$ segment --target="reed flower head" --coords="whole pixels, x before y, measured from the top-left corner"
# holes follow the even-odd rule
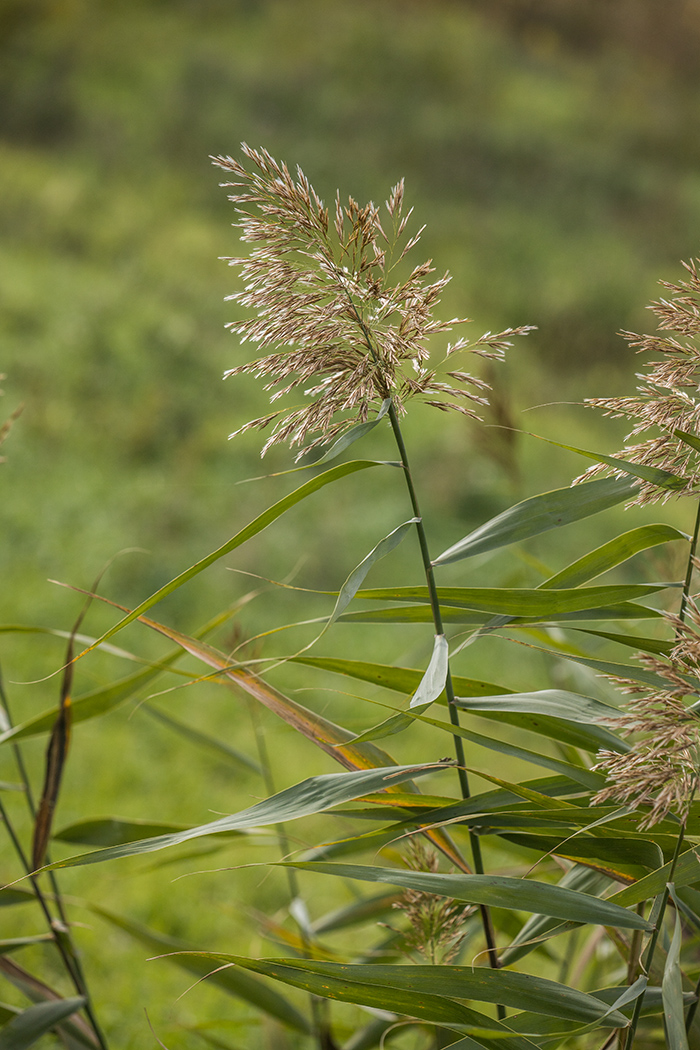
[[[635,808],[641,805],[650,807],[640,823],[640,829],[644,830],[656,824],[671,811],[684,818],[698,786],[698,716],[682,699],[689,694],[700,695],[700,635],[697,631],[700,620],[697,605],[689,603],[692,626],[673,616],[668,616],[676,631],[676,642],[666,659],[640,654],[639,659],[647,669],[668,682],[668,689],[647,687],[631,680],[616,680],[624,692],[636,694],[623,715],[613,723],[626,735],[639,734],[640,738],[627,753],[600,751],[595,769],[606,773],[607,785],[592,799],[595,804],[611,801]]]
[[[649,308],[658,318],[658,333],[654,335],[639,335],[629,332],[621,333],[637,353],[654,355],[645,372],[636,375],[640,381],[636,397],[587,399],[586,404],[603,410],[607,415],[629,419],[634,425],[626,440],[631,443],[615,455],[628,461],[669,471],[682,479],[683,487],[674,491],[676,495],[692,494],[697,496],[700,479],[700,460],[697,454],[700,438],[700,299],[700,260],[684,263],[689,279],[676,283],[660,282],[672,294],[650,304]],[[669,490],[644,480],[633,503],[665,502],[673,493]],[[597,466],[587,471],[579,482],[610,468]],[[650,435],[641,441],[635,440],[643,435]]]
[[[242,147],[249,168],[228,156],[211,159],[234,178],[222,185],[233,190],[229,199],[236,205],[241,239],[254,245],[248,256],[226,260],[240,271],[245,289],[228,297],[254,314],[228,326],[241,340],[255,343],[264,354],[227,371],[225,377],[249,372],[263,378],[272,404],[291,393],[302,393],[303,403],[282,407],[249,422],[234,433],[273,426],[262,453],[278,442],[309,449],[336,437],[352,423],[366,421],[371,410],[390,398],[400,414],[409,398],[416,397],[437,408],[476,417],[478,407],[486,404],[487,383],[462,370],[449,371],[442,378],[430,364],[427,342],[435,334],[448,332],[467,319],[436,320],[432,314],[450,277],[431,279],[434,270],[429,260],[415,266],[401,279],[394,272],[418,241],[422,230],[408,238],[406,232],[412,209],[404,212],[404,182],[394,186],[386,203],[384,220],[372,202],[362,207],[350,197],[344,205],[338,195],[331,213],[299,168],[295,178],[266,151]],[[459,351],[501,358],[511,336],[528,331],[522,328],[482,336],[473,343],[461,338],[447,346],[446,358]]]
[[[404,936],[406,948],[417,951],[431,964],[451,962],[458,953],[466,934],[465,921],[468,915],[472,914],[473,908],[453,900],[421,891],[406,889],[393,907],[404,913],[409,923],[409,930]],[[439,865],[437,854],[415,837],[410,840],[406,866],[415,871],[438,873]]]

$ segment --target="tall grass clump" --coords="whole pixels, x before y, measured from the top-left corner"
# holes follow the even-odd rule
[[[97,638],[70,631],[59,707],[12,726],[8,705],[1,740],[11,744],[22,771],[22,739],[49,732],[43,787],[36,806],[25,774],[22,785],[33,815],[31,856],[4,817],[26,879],[4,893],[35,897],[76,995],[57,993],[28,970],[14,971],[14,982],[36,1005],[10,1009],[0,1033],[0,1048],[28,1046],[51,1031],[68,1046],[106,1046],[57,879],[57,870],[138,857],[207,837],[237,854],[218,877],[251,863],[250,841],[272,829],[276,853],[260,870],[283,873],[266,914],[251,915],[258,950],[246,954],[237,935],[221,927],[216,944],[189,944],[116,912],[105,900],[82,902],[96,918],[124,931],[148,950],[240,1000],[260,1018],[244,1045],[349,1050],[383,1047],[467,1050],[698,1046],[700,888],[697,720],[700,703],[700,609],[692,588],[698,535],[643,518],[621,533],[609,515],[597,546],[580,529],[561,568],[551,569],[546,546],[558,531],[626,503],[630,512],[677,497],[696,503],[700,445],[700,277],[695,267],[653,307],[660,334],[627,337],[648,362],[635,397],[591,399],[591,406],[632,421],[632,435],[615,456],[563,445],[595,464],[571,486],[528,496],[441,551],[434,550],[423,509],[426,486],[412,468],[405,420],[421,405],[478,419],[488,407],[489,386],[478,373],[479,358],[499,360],[528,326],[468,339],[463,318],[439,319],[437,311],[448,277],[436,277],[431,262],[409,262],[421,234],[411,231],[402,182],[393,188],[383,209],[339,198],[328,209],[300,170],[295,177],[265,151],[243,148],[243,161],[218,156],[247,253],[228,260],[240,276],[231,331],[256,352],[226,373],[229,382],[244,373],[262,379],[271,407],[231,436],[265,431],[264,454],[277,445],[293,449],[296,465],[275,474],[294,486],[219,547],[121,617]],[[161,704],[150,711],[186,738],[223,753],[261,778],[254,792],[245,779],[231,812],[201,824],[174,827],[152,812],[142,822],[89,816],[55,832],[53,824],[72,724],[153,695],[199,679],[178,662],[193,657],[202,677],[226,687],[245,702],[231,707],[229,740],[178,722]],[[348,574],[348,555],[339,542],[333,593],[283,583],[296,594],[302,617],[249,636],[243,599],[189,636],[149,616],[151,609],[204,570],[279,522],[287,512],[330,485],[351,484],[357,523],[376,509],[377,490],[362,487],[371,473],[384,479],[379,492],[401,490],[405,508]],[[171,641],[169,653],[114,682],[71,698],[72,667],[95,650],[115,653],[113,637],[135,621]],[[685,545],[680,579],[651,579],[649,554],[641,578],[633,558],[669,544]],[[323,752],[323,772],[300,777],[292,734]],[[509,585],[509,549],[525,544],[531,585]],[[364,586],[384,558],[401,569],[390,586]],[[281,744],[258,717],[260,704],[289,729]],[[99,847],[53,861],[46,851],[67,842]],[[254,755],[236,750],[244,725],[251,725]],[[195,1037],[212,1046],[235,1047],[201,1026]],[[304,696],[316,687],[328,698],[323,714]],[[481,653],[488,653],[496,681],[483,680]],[[360,440],[377,458],[345,456]],[[306,615],[312,601],[325,602],[323,616]],[[351,718],[329,719],[333,701]],[[217,648],[208,639],[223,628],[229,633]],[[426,654],[408,666],[405,651]]]

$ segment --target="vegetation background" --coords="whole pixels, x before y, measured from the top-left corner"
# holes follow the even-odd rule
[[[571,405],[521,414],[526,407],[632,390],[634,363],[617,330],[648,328],[643,305],[657,295],[656,280],[678,276],[678,260],[696,254],[700,221],[700,2],[692,0],[333,0],[0,0],[0,356],[6,416],[21,403],[25,408],[6,445],[1,477],[0,622],[70,629],[80,599],[46,579],[87,587],[108,559],[130,547],[110,568],[102,590],[130,607],[227,538],[275,497],[274,480],[239,487],[240,480],[289,465],[280,452],[260,466],[255,436],[227,443],[227,434],[264,407],[254,383],[219,379],[243,352],[223,327],[235,314],[224,298],[235,286],[221,257],[239,251],[232,214],[207,155],[236,152],[241,139],[303,168],[321,194],[380,200],[402,175],[424,233],[423,252],[453,274],[443,313],[473,316],[475,333],[521,323],[539,326],[496,375],[495,422],[614,452],[620,431]],[[122,709],[77,729],[58,823],[106,813],[196,823],[232,808],[232,767],[190,751],[142,710]],[[566,483],[581,468],[575,458],[504,430],[419,413],[410,420],[437,547],[446,545],[520,496]],[[158,618],[190,631],[255,586],[229,567],[332,590],[386,530],[401,496],[376,482],[376,511],[355,519],[353,486],[333,494],[333,505],[304,506],[225,566],[211,570],[156,611]],[[199,945],[229,945],[247,924],[237,898],[272,900],[275,883],[252,872],[171,882],[171,872],[141,861],[66,876],[65,887]],[[190,1045],[181,1027],[207,1019],[243,1024],[246,1014],[202,987],[174,1003],[189,981],[83,914],[87,953],[97,958],[96,999],[119,1047],[144,1046],[143,1006],[170,1047]],[[231,722],[231,700],[211,687],[166,697],[168,710],[240,747],[251,742],[249,723]],[[6,683],[32,683],[60,667],[63,643],[9,633],[0,651]],[[279,594],[251,604],[242,629],[251,635],[280,620],[324,610]],[[56,678],[33,685],[7,685],[19,719],[57,702]],[[81,669],[77,685],[84,691],[128,669],[100,657]],[[279,787],[303,770],[328,771],[311,749],[279,772]],[[152,655],[162,651],[156,641],[132,629],[120,644]],[[260,796],[263,787],[236,770],[236,791]],[[95,634],[113,618],[110,610],[94,609],[87,629]],[[514,558],[510,584],[532,569]],[[28,752],[39,770],[44,744],[40,740]],[[286,732],[269,722],[273,741]]]

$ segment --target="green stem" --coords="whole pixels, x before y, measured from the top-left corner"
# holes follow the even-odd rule
[[[445,635],[434,573],[426,534],[411,471],[406,448],[395,407],[392,401],[388,414],[401,461],[413,514],[416,519],[416,527],[436,635]],[[481,904],[480,911],[490,965],[495,969],[499,966],[494,930],[489,909]],[[453,735],[461,792],[465,800],[471,796],[462,737]],[[459,726],[459,715],[455,703],[455,695],[451,674],[448,667],[445,689],[451,725]],[[479,838],[470,826],[469,835],[475,873],[485,874]],[[499,1015],[504,1016],[503,1009],[499,1006]]]
[[[673,882],[674,874],[681,851],[685,834],[686,822],[684,818],[679,834],[674,852],[665,889],[656,899],[650,918],[654,925],[644,956],[642,968],[646,976],[650,974],[655,950],[663,922],[669,895],[669,884]],[[625,1050],[632,1050],[633,1043],[643,1004],[645,993],[643,993],[636,999],[634,1012],[631,1021],[625,1046]]]

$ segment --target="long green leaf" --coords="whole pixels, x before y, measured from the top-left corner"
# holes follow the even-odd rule
[[[689,536],[670,526],[662,524],[652,524],[633,529],[609,541],[571,564],[542,583],[540,588],[547,589],[566,587],[577,587],[627,560],[636,554],[657,545],[680,539],[689,540]]]
[[[333,658],[300,656],[293,658],[294,662],[344,675],[408,695],[417,689],[422,677],[423,672],[417,669],[392,666],[364,661]],[[453,676],[453,684],[456,691],[465,696],[491,695],[510,692],[506,688],[481,680],[476,680],[460,676]]]
[[[335,606],[326,626],[327,627],[334,623],[347,607],[360,588],[370,570],[375,563],[383,558],[396,548],[406,536],[411,528],[420,519],[412,518],[395,529],[380,541],[349,575],[341,587]]]
[[[551,616],[513,617],[509,616],[507,621],[509,629],[541,623],[565,624],[578,621],[659,619],[664,615],[661,611],[631,602],[621,602],[615,605],[599,608],[593,608]],[[406,606],[381,609],[360,610],[344,613],[339,619],[346,623],[395,624],[412,623],[433,623],[433,612],[428,605]],[[441,611],[443,623],[476,627],[493,626],[493,615],[470,610],[445,606]]]
[[[321,812],[347,801],[446,768],[440,763],[410,766],[393,766],[311,777],[243,811],[194,828],[144,839],[72,857],[46,866],[45,870],[88,864],[156,851],[202,836],[280,823]]]
[[[114,926],[119,928],[152,951],[156,952],[169,962],[219,987],[226,992],[242,999],[268,1015],[301,1032],[310,1032],[310,1026],[305,1017],[285,998],[262,982],[237,968],[228,968],[215,972],[209,962],[191,950],[187,944],[118,915],[98,905],[89,905],[90,909]]]
[[[668,1050],[688,1050],[688,1037],[686,1032],[680,955],[682,939],[682,923],[680,907],[676,907],[674,931],[666,961],[662,985],[662,992],[665,1028]],[[670,893],[676,903],[673,884],[669,884]]]
[[[628,751],[630,747],[601,726],[585,726],[542,715],[532,716],[521,711],[481,710],[479,716],[492,720],[499,720],[573,746],[595,751],[602,747]],[[326,658],[299,657],[294,661],[375,684],[391,690],[407,694],[413,692],[420,682],[421,672],[413,669],[393,667],[361,661]],[[509,690],[491,683],[455,676],[452,680],[455,691],[463,700],[467,697],[510,695]]]
[[[571,523],[609,508],[633,496],[637,485],[628,479],[605,478],[572,487],[555,490],[532,497],[510,508],[489,521],[441,554],[433,564],[440,565],[496,549]]]
[[[531,435],[551,444],[612,468],[617,472],[621,472],[670,491],[680,491],[688,486],[688,480],[663,469],[618,458],[568,445],[535,435]]]
[[[447,1023],[451,1021],[475,1028],[474,1017],[461,1021],[451,1012],[462,1005],[454,1000],[472,999],[479,1002],[508,1003],[513,1009],[527,1009],[548,1015],[585,1023],[600,1021],[607,1027],[624,1027],[628,1021],[618,1012],[608,1013],[608,1006],[592,996],[540,977],[484,967],[429,965],[400,966],[377,964],[343,964],[302,960],[253,960],[215,953],[212,958],[233,962],[318,993],[328,998],[342,998],[346,1001],[363,1002],[361,998],[352,998],[368,988],[373,990],[374,1002],[378,1004],[377,995],[385,995],[383,1008]],[[441,1001],[443,1016],[430,1017],[417,1011],[428,999]],[[408,993],[409,997],[400,1008],[393,1002],[397,993]],[[481,1029],[491,1028],[495,1022],[485,1024],[483,1015],[476,1014]]]
[[[0,1029],[0,1050],[24,1050],[36,1043],[39,1038],[61,1021],[78,1011],[85,1003],[85,999],[76,997],[52,1002],[45,1002],[34,1005],[21,1012]]]
[[[491,875],[470,875],[423,872],[357,865],[298,862],[286,862],[285,866],[369,882],[387,883],[408,889],[447,897],[479,905],[532,912],[566,920],[650,931],[653,927],[635,912],[616,906],[591,895],[560,886],[537,882],[533,880]]]
[[[297,960],[277,959],[254,959],[208,952],[205,956],[219,963],[231,963],[270,977],[328,999],[358,1004],[373,1009],[386,1011],[448,1026],[458,1025],[463,1029],[490,1034],[499,1041],[493,1044],[489,1041],[487,1045],[505,1046],[510,1050],[535,1050],[534,1044],[494,1019],[432,989],[422,989],[418,995],[412,990],[382,982],[375,982],[370,967],[362,964],[350,967],[337,964],[330,970],[324,967],[320,972],[314,963],[299,965]],[[390,966],[383,968],[397,971],[415,968]],[[379,972],[381,964],[373,964],[371,969]]]
[[[541,589],[444,587],[437,590],[441,607],[463,608],[495,614],[522,617],[555,617],[563,614],[586,611],[641,598],[664,589],[671,585],[667,583],[615,585],[545,590]],[[371,600],[430,603],[430,594],[427,587],[419,586],[360,590],[357,596],[362,599]]]
[[[79,655],[82,656],[103,643],[141,616],[156,604],[220,559],[266,528],[292,507],[325,486],[361,470],[376,466],[386,465],[378,461],[356,460],[336,466],[313,478],[267,509],[220,547],[188,568],[153,594],[136,608],[131,611]]]
[[[604,776],[591,770],[554,758],[549,755],[529,750],[491,736],[485,736],[459,726],[412,712],[402,712],[359,735],[355,741],[370,740],[400,732],[414,721],[419,721],[448,733],[452,736],[459,736],[487,749],[532,763],[565,775],[577,781],[590,790],[599,790],[604,784],[605,780]]]
[[[619,710],[593,698],[563,690],[548,689],[529,693],[518,693],[488,697],[456,697],[455,702],[457,706],[479,713],[483,711],[523,711],[529,714],[542,714],[588,725],[609,722],[619,717]]]

